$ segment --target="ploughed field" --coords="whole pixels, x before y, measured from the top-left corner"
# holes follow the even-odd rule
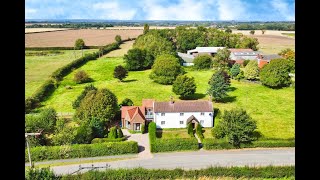
[[[101,29],[82,29],[78,30],[73,30],[59,31],[49,32],[37,33],[25,34],[25,47],[73,47],[75,42],[78,38],[82,38],[87,46],[103,46],[115,42],[115,36],[120,35],[122,39],[135,38],[139,35],[143,33],[143,29],[129,29],[117,30],[111,29],[113,30]]]

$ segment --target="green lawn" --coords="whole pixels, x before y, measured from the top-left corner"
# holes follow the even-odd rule
[[[182,129],[180,128],[178,129],[169,129],[157,130],[157,137],[160,138],[165,139],[182,138],[191,138],[189,134],[188,135],[187,130],[186,128]]]
[[[295,33],[281,33],[282,35],[286,35],[290,37],[295,37]]]
[[[51,74],[53,72],[57,69],[80,57],[81,57],[81,50],[76,50],[74,56],[74,51],[72,50],[61,50],[63,54],[54,55],[36,56],[25,56],[25,97],[28,97],[32,95],[38,87],[42,85],[42,84]],[[84,54],[89,53],[96,51],[98,50],[94,49],[86,49],[85,51],[84,49]],[[24,51],[27,52],[37,52],[35,51]]]
[[[277,90],[271,89],[258,84],[244,82],[240,82],[232,80],[232,91],[229,92],[230,97],[226,103],[214,103],[214,108],[218,108],[221,111],[237,107],[244,108],[258,122],[258,129],[266,138],[294,138],[295,134],[294,130],[295,112],[295,90],[290,87]],[[118,98],[119,103],[125,98],[129,98],[133,101],[135,105],[141,105],[142,98],[152,98],[163,101],[168,101],[171,94],[177,101],[178,97],[172,91],[172,85],[162,85],[152,82],[149,77],[151,70],[141,71],[129,72],[129,76],[125,79],[125,82],[120,82],[112,76],[114,67],[120,64],[124,64],[122,58],[115,58],[106,57],[89,62],[80,68],[86,71],[94,81],[93,84],[99,88],[109,88]],[[86,84],[77,85],[73,81],[74,71],[64,78],[60,85],[55,91],[43,104],[55,108],[57,112],[75,112],[72,108],[72,103],[81,92]],[[197,88],[195,98],[204,99],[208,99],[208,95],[205,95],[208,85],[207,83],[213,72],[212,70],[202,71],[194,71],[187,67],[187,75],[195,77]],[[73,89],[65,89],[68,84]],[[219,121],[219,117],[216,117],[215,123]]]

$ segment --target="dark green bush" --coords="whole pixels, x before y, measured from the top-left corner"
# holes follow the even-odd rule
[[[204,137],[202,131],[202,126],[198,123],[196,126],[196,133],[197,135],[200,139],[202,141]]]
[[[72,104],[73,109],[74,109],[78,108],[81,102],[81,101],[86,95],[90,90],[97,90],[96,86],[95,88],[93,84],[88,84],[90,85],[86,85],[84,89],[74,102]]]
[[[52,94],[56,87],[55,86],[55,81],[54,83],[53,79],[49,79],[45,81],[34,93],[31,97],[32,98],[40,102],[44,100],[46,99],[44,98],[46,98]]]
[[[116,127],[112,127],[111,126],[110,131],[108,135],[109,140],[110,139],[114,139],[118,138],[117,132],[117,128]]]
[[[26,170],[25,173],[25,180],[54,180],[59,179],[59,178],[55,176],[54,172],[48,167],[49,168],[31,168]]]
[[[123,137],[123,133],[121,129],[121,128],[116,129],[118,130],[118,138],[123,138],[124,136]]]
[[[187,126],[188,133],[191,137],[195,137],[194,134],[194,130],[192,124],[193,123],[189,123]]]
[[[198,142],[196,138],[175,138],[173,139],[155,139],[155,141],[152,145],[151,152],[155,152],[153,153],[160,152],[176,151],[191,150],[198,150]]]
[[[141,133],[144,134],[145,132],[145,124],[142,124],[141,127]]]
[[[212,61],[212,56],[208,55],[199,55],[201,56],[197,56],[194,60],[194,68],[198,70],[204,69],[208,69],[212,68],[213,60]]]
[[[217,179],[213,177],[225,177],[225,176],[244,179],[243,178],[249,179],[254,178],[270,179],[268,178],[282,178],[295,177],[295,166],[278,166],[256,167],[211,167],[203,169],[197,170],[185,170],[177,168],[172,170],[160,169],[146,169],[142,168],[126,169],[108,169],[104,171],[90,171],[83,173],[75,175],[66,175],[61,178],[67,180],[80,180],[97,179],[120,180],[138,180],[161,179],[201,179],[201,177],[209,177],[207,179]]]
[[[32,156],[32,161],[38,161],[58,159],[78,158],[89,157],[115,155],[135,153],[138,153],[138,146],[137,142],[133,141],[126,141],[124,142],[110,142],[106,143],[86,144],[79,144],[59,146],[42,146],[31,148],[30,149]],[[28,153],[26,148],[25,153],[25,162],[28,162]]]
[[[74,74],[74,81],[78,84],[89,82],[91,81],[91,79],[87,73],[83,70],[80,70]]]
[[[126,140],[126,137],[122,137],[120,138],[113,139],[107,138],[94,138],[91,142],[91,144],[98,143],[113,142],[121,142]]]
[[[151,152],[153,152],[154,146],[154,144],[156,140],[156,123],[154,122],[150,122],[148,126],[149,138],[150,148]]]

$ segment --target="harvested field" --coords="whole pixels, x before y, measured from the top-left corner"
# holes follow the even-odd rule
[[[70,28],[25,28],[25,32],[26,34],[31,33],[47,32],[58,31],[70,30],[68,29]]]
[[[293,33],[294,35],[295,31],[284,31],[270,30],[266,30],[264,34],[265,35],[276,35],[283,36],[282,33]],[[250,35],[250,30],[238,30],[232,29],[232,33],[241,33],[245,35]],[[262,35],[262,31],[260,30],[255,30],[255,35]]]
[[[79,30],[73,30],[61,31],[49,32],[39,33],[25,34],[25,47],[73,47],[76,39],[81,38],[84,40],[86,45],[91,46],[100,46],[108,44],[115,42],[115,36],[120,35],[124,39],[131,38],[135,38],[139,35],[143,33],[143,30],[136,30],[132,29],[124,30],[115,30],[93,29],[81,29]]]
[[[133,47],[133,45],[134,41],[128,41],[124,42],[124,43],[120,45],[120,49],[115,50],[110,52],[111,53],[108,53],[102,57],[123,57],[126,53],[127,55],[127,51]]]
[[[276,54],[280,52],[283,49],[290,48],[294,50],[295,48],[295,39],[286,36],[272,35],[253,35],[253,37],[257,38],[259,42],[259,44],[258,46],[260,51],[270,54],[276,53]]]

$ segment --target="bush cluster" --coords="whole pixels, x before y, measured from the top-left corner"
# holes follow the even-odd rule
[[[176,138],[172,139],[156,139],[154,143],[152,145],[151,152],[155,152],[153,153],[160,152],[179,151],[190,150],[197,150],[199,149],[198,142],[196,138]]]
[[[79,144],[59,146],[41,146],[35,147],[30,149],[31,156],[33,161],[38,161],[58,159],[78,158],[89,157],[103,156],[114,155],[134,153],[138,153],[138,146],[137,142],[133,141],[126,141],[124,142],[110,142],[106,143],[86,144]],[[25,162],[28,162],[28,153],[26,148],[25,153]]]
[[[113,142],[121,142],[126,140],[126,137],[122,137],[120,138],[113,139],[107,138],[94,138],[91,142],[91,144],[98,143]]]

